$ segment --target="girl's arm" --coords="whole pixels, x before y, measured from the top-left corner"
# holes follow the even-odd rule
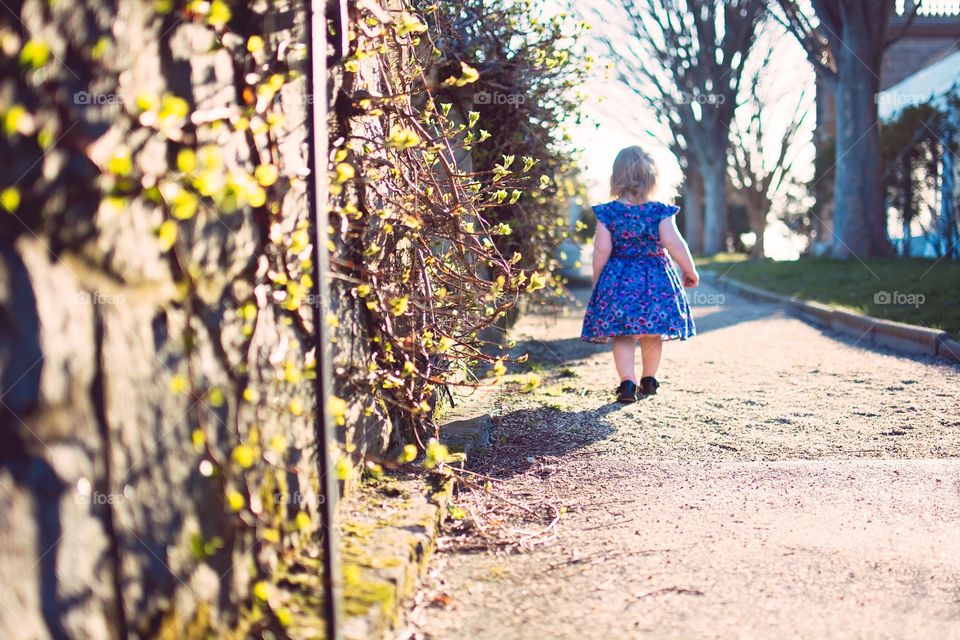
[[[594,284],[598,280],[612,252],[613,245],[612,241],[612,237],[609,231],[604,224],[598,221],[596,227],[594,242],[593,261],[593,272]]]
[[[679,267],[683,275],[683,285],[688,288],[695,288],[699,283],[699,276],[687,244],[681,235],[676,225],[676,216],[670,216],[660,221],[659,230],[661,243]]]

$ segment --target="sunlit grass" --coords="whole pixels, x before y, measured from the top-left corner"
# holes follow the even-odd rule
[[[712,256],[696,256],[695,261],[699,269],[715,269],[748,260],[748,255],[740,253],[719,253]]]
[[[805,257],[795,261],[747,260],[739,254],[723,254],[697,261],[701,268],[710,269],[745,283],[781,294],[794,296],[865,313],[876,317],[941,329],[949,332],[954,336],[960,335],[960,263],[948,260],[890,258],[840,261],[823,258]]]

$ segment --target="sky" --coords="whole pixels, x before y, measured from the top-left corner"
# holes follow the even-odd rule
[[[598,60],[591,77],[583,88],[589,98],[582,108],[591,116],[572,129],[573,142],[583,150],[583,168],[591,204],[608,200],[609,173],[615,156],[621,148],[635,144],[647,149],[657,161],[660,172],[660,185],[655,198],[670,201],[678,195],[682,174],[675,158],[654,133],[663,129],[642,100],[617,81],[602,60]],[[763,94],[770,104],[764,111],[764,125],[772,135],[777,135],[787,123],[802,92],[806,91],[806,102],[811,110],[807,117],[805,129],[797,138],[804,142],[796,151],[799,156],[796,167],[800,175],[809,178],[813,174],[812,129],[815,120],[812,110],[814,74],[800,45],[789,35],[776,31],[765,37],[778,49],[763,88]],[[765,241],[768,255],[776,259],[796,259],[803,244],[799,239],[791,238],[785,226],[771,215]],[[573,6],[583,15],[587,15],[599,0],[576,0]],[[594,29],[605,28],[601,24],[592,21]]]

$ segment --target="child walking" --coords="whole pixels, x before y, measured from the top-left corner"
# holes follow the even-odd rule
[[[597,219],[593,261],[594,288],[584,318],[581,340],[602,344],[611,339],[614,362],[621,381],[617,393],[617,402],[630,403],[641,397],[656,394],[659,384],[655,377],[660,363],[663,340],[684,340],[695,335],[695,326],[683,288],[695,288],[699,283],[699,276],[689,250],[676,225],[678,207],[647,199],[656,185],[657,171],[651,157],[639,147],[632,146],[621,150],[615,159],[610,184],[613,201],[592,207]],[[635,369],[635,349],[638,341],[641,349],[642,373],[638,384]],[[680,269],[682,280],[671,261],[671,256]]]

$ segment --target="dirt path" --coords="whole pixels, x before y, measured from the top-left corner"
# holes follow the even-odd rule
[[[566,509],[550,540],[527,553],[466,552],[460,544],[439,555],[420,606],[411,616],[407,634],[436,639],[657,638],[960,638],[960,367],[867,349],[817,329],[768,306],[701,288],[697,299],[715,305],[695,307],[701,335],[690,342],[666,346],[660,396],[625,408],[609,404],[616,379],[608,352],[579,342],[579,311],[557,318],[529,316],[514,331],[535,364],[543,367],[544,384],[533,393],[508,396],[495,447],[477,463],[513,493]]]

